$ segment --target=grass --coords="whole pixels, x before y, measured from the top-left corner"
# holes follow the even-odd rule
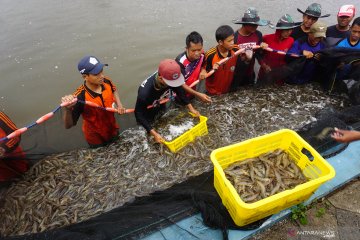
[[[307,208],[303,203],[302,203],[292,208],[291,209],[292,214],[291,215],[291,219],[295,221],[299,220],[298,221],[303,225],[307,225],[308,224],[308,220],[306,212]]]

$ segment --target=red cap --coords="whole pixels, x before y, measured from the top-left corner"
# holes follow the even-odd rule
[[[185,82],[184,76],[182,75],[179,64],[174,60],[170,59],[165,59],[160,62],[158,70],[159,75],[160,75],[168,86],[173,87],[178,87],[184,84]]]
[[[343,5],[339,10],[338,14],[339,18],[340,16],[344,16],[351,17],[355,15],[355,6],[353,5]]]

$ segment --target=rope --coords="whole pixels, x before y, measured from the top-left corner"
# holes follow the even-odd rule
[[[245,48],[241,48],[235,52],[232,56],[224,58],[216,63],[219,65],[220,66],[224,64],[234,57],[237,56],[242,53],[247,49]],[[211,69],[206,75],[205,79],[209,77],[214,73],[215,73],[216,69]],[[191,88],[197,85],[200,81],[200,79],[199,79],[195,81],[189,86]],[[163,104],[169,102],[170,100],[169,98],[165,98],[167,99],[160,100],[160,104]],[[135,111],[135,109],[128,109],[127,108],[126,113],[130,113]],[[253,49],[257,49],[261,47],[259,46],[255,46],[251,48]],[[146,108],[150,109],[154,106],[150,105]],[[177,95],[174,93],[173,97],[175,97]]]
[[[280,55],[284,55],[294,57],[301,57],[305,56],[301,54],[299,55],[300,54],[289,53],[285,52],[285,51],[273,49],[269,47],[267,48],[263,49],[269,52],[273,52],[276,53]]]
[[[52,111],[44,115],[32,123],[27,126],[18,129],[6,136],[0,139],[0,142],[6,141],[18,136],[22,134],[27,131],[27,130],[48,120],[54,116],[56,112],[60,110],[61,108],[71,104],[77,101],[88,106],[95,107],[107,111],[111,112],[118,113],[118,110],[114,108],[100,106],[92,102],[75,99],[73,102],[63,103],[58,106]],[[216,63],[220,66],[224,64],[234,57],[244,52],[247,48],[241,48],[235,52],[232,56],[224,58]],[[270,48],[266,48],[265,50],[270,52],[274,52],[281,55],[287,55],[293,57],[301,57],[304,55],[291,54],[278,50]],[[176,97],[176,93],[173,93],[172,96],[159,100],[159,104],[164,104],[168,102]],[[205,79],[209,77],[214,73],[215,73],[216,69],[211,69],[206,75]],[[198,79],[191,84],[190,87],[193,87],[199,83],[201,79]],[[125,113],[131,113],[135,111],[135,109],[126,109]],[[251,48],[254,49],[258,49],[261,47],[257,45]],[[150,109],[154,107],[153,105],[150,105],[146,108]]]
[[[30,124],[29,125],[18,129],[6,136],[0,139],[0,142],[4,141],[9,140],[22,134],[28,130],[29,129],[46,121],[53,117],[56,112],[63,107],[64,107],[74,102],[70,102],[68,103],[63,103],[61,104],[52,111],[46,114],[39,118],[34,122]]]

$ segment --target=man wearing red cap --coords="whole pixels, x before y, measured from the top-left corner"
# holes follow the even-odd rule
[[[163,110],[165,110],[164,104],[160,104],[160,100],[166,97],[171,97],[173,90],[176,94],[180,104],[188,107],[189,111],[197,116],[200,116],[199,112],[192,106],[189,100],[186,96],[182,85],[185,85],[185,79],[181,72],[180,65],[174,60],[170,59],[166,59],[161,61],[157,72],[144,81],[140,86],[138,90],[138,94],[135,109],[135,115],[137,122],[143,126],[146,130],[149,133],[153,136],[156,142],[160,143],[164,141],[164,138],[153,128],[151,124],[155,119],[155,117],[159,116]],[[148,106],[152,106],[149,109]]]
[[[345,5],[341,6],[337,15],[337,21],[338,23],[329,27],[328,28],[326,33],[327,41],[331,46],[337,43],[339,40],[347,37],[349,33],[350,27],[350,23],[353,19],[355,15],[355,6],[353,5]]]

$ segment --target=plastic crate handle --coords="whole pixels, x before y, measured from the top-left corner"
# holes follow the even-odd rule
[[[304,147],[303,147],[301,151],[304,155],[308,157],[308,159],[312,162],[314,159],[314,157],[309,150]]]

